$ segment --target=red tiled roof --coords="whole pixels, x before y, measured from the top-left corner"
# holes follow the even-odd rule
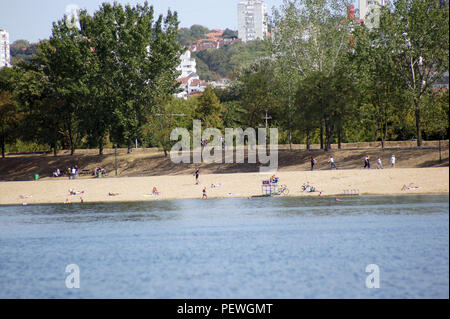
[[[187,85],[190,78],[191,77],[182,77],[184,78],[179,78],[178,77],[177,82],[179,82],[184,85]]]

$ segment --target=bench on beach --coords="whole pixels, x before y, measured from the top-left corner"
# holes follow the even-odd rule
[[[79,170],[79,175],[91,175],[91,171],[88,169],[84,169],[80,171]]]

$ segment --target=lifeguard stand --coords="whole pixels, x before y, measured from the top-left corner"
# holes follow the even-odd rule
[[[262,183],[262,194],[271,196],[272,195],[277,195],[279,192],[278,178],[274,178],[272,181],[272,182],[269,180],[263,180]]]

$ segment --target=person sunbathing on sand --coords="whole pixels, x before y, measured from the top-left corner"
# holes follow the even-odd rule
[[[56,177],[62,176],[61,175],[61,170],[60,172],[59,167],[54,173],[53,171],[53,176]]]
[[[72,195],[79,195],[84,193],[84,191],[78,191],[71,189],[69,189],[69,194]]]
[[[120,194],[118,193],[112,193],[110,191],[108,195],[111,196],[117,196]]]
[[[410,183],[407,187],[405,183],[400,190],[404,191],[412,189],[416,189],[420,187],[417,186],[413,184],[415,183]]]
[[[278,177],[275,176],[277,175],[272,175],[270,178],[270,183],[277,183],[278,181]]]

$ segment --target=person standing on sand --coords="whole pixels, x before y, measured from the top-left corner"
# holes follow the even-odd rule
[[[383,169],[382,162],[381,163],[381,159],[379,156],[377,159],[377,169]]]
[[[337,169],[336,165],[335,164],[333,156],[331,156],[330,155],[328,163],[329,162],[330,164],[330,169],[334,169],[333,168]]]
[[[311,171],[315,170],[314,169],[314,166],[316,162],[314,158],[312,156],[311,158]]]
[[[196,186],[199,182],[198,177],[199,179],[199,169],[196,169],[195,173],[194,173],[196,180],[196,184],[195,182]]]
[[[394,155],[392,155],[391,158],[391,167],[395,167],[395,162],[396,160]]]
[[[366,168],[370,169],[370,159],[368,155],[367,154],[364,160],[364,168],[368,167]]]
[[[206,188],[205,186],[202,192],[202,199],[207,199],[208,198],[206,192]]]

